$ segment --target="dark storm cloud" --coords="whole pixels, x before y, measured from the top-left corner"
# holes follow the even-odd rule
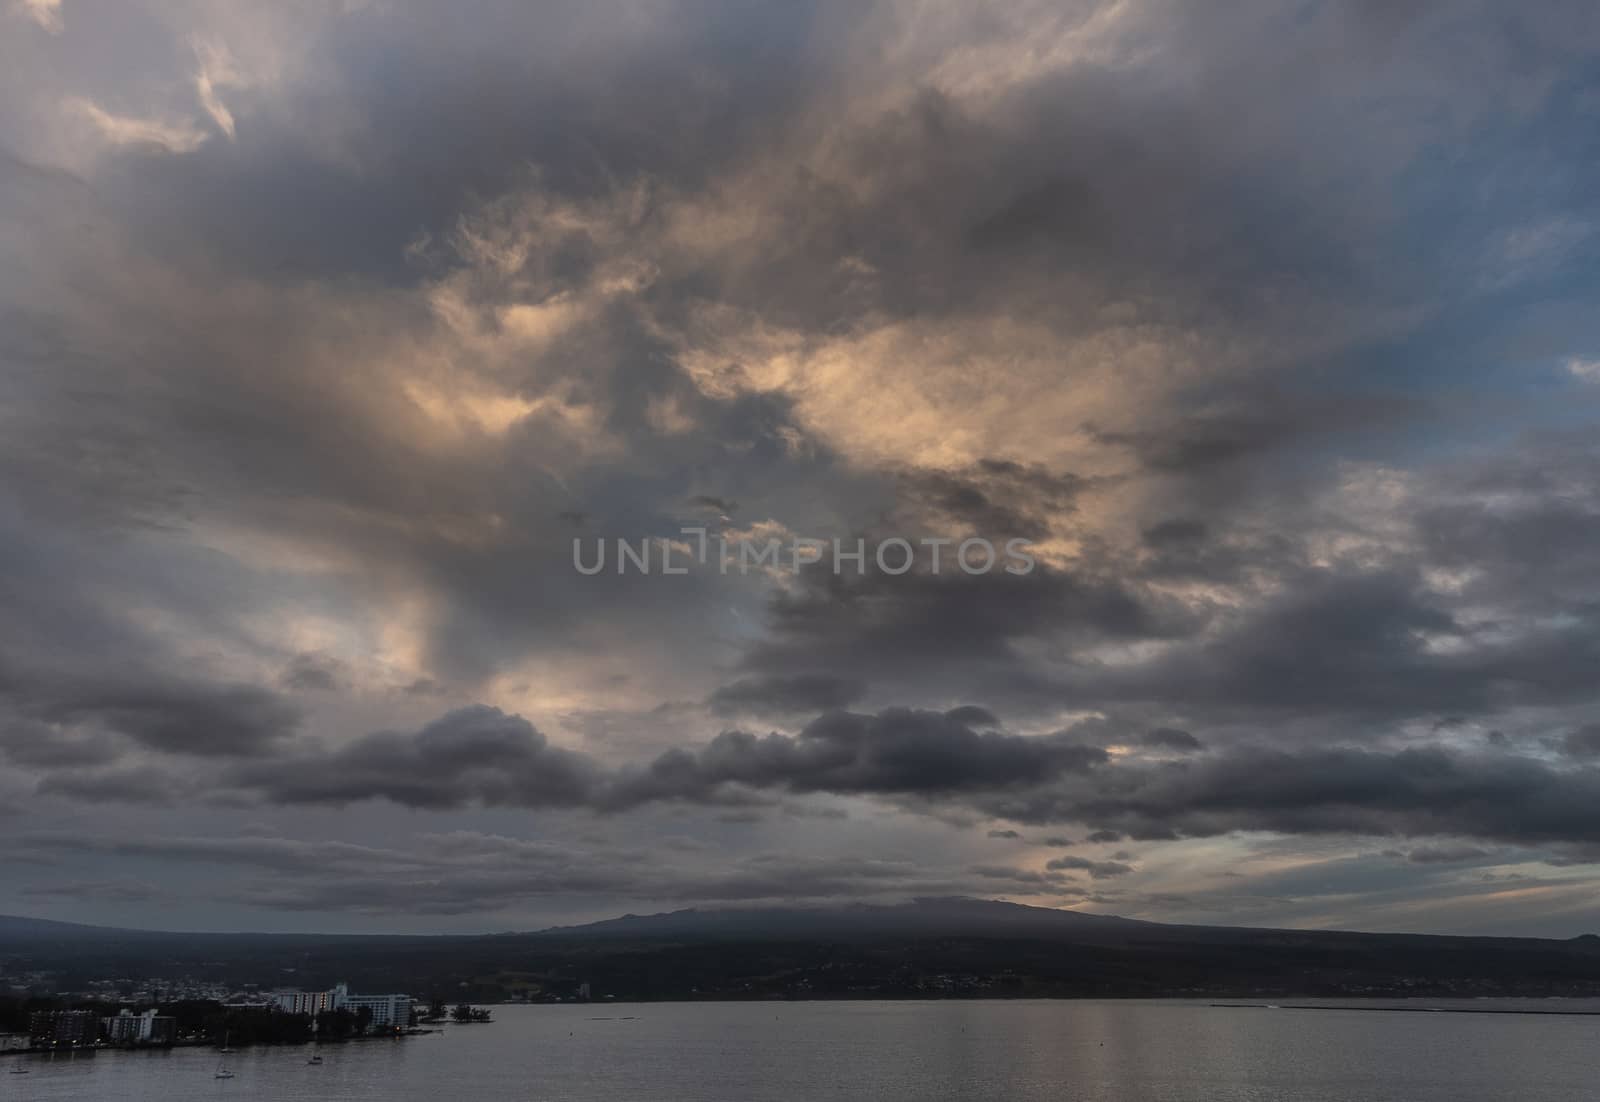
[[[1184,730],[1172,728],[1158,728],[1145,733],[1138,739],[1140,745],[1151,748],[1182,753],[1193,753],[1204,749],[1204,744],[1192,734]]]
[[[708,702],[713,713],[724,715],[747,713],[757,715],[772,714],[812,713],[844,708],[858,702],[867,693],[865,684],[857,680],[824,674],[793,674],[740,679],[715,691]]]
[[[1561,769],[1536,759],[1506,755],[1474,755],[1437,747],[1419,747],[1390,752],[1350,749],[1307,750],[1300,752],[1243,749],[1186,760],[1147,764],[1122,764],[1094,773],[1077,785],[1063,784],[1019,796],[1004,795],[980,801],[992,813],[1024,822],[1077,821],[1140,839],[1216,835],[1239,831],[1272,831],[1284,834],[1356,834],[1421,837],[1442,835],[1530,845],[1600,840],[1600,827],[1590,809],[1600,796],[1600,773],[1591,768]]]
[[[118,733],[145,747],[166,753],[210,757],[256,756],[264,754],[296,730],[302,718],[300,710],[273,691],[246,684],[189,682],[154,673],[139,679],[113,674],[94,679],[0,669],[0,698],[8,698],[19,713],[49,723]]]
[[[1031,785],[1042,779],[1087,771],[1108,759],[1104,749],[1084,745],[1065,735],[1027,737],[996,731],[978,731],[943,714],[898,708],[871,715],[835,711],[817,718],[794,737],[776,733],[760,736],[736,730],[719,735],[698,752],[673,751],[657,759],[645,771],[623,778],[610,798],[625,803],[664,798],[703,798],[726,784],[797,792],[916,796],[945,795]]]
[[[378,798],[406,806],[439,809],[476,805],[623,810],[665,800],[718,804],[742,799],[741,793],[820,793],[917,798],[1032,788],[1065,775],[1087,772],[1108,760],[1106,752],[1066,734],[1027,736],[973,727],[946,714],[900,708],[869,715],[837,711],[819,716],[795,735],[727,731],[697,748],[671,750],[643,766],[606,767],[587,755],[554,747],[526,719],[477,705],[452,712],[413,733],[379,732],[339,747],[282,754],[275,760],[233,767],[223,775],[222,784],[270,802],[288,804],[343,804]]]
[[[412,734],[374,733],[333,750],[299,755],[236,770],[232,782],[276,802],[295,804],[341,804],[379,797],[412,807],[447,808],[470,804],[561,807],[583,805],[599,779],[595,764],[582,755],[550,746],[546,738],[524,719],[490,707],[478,706],[449,713]]]

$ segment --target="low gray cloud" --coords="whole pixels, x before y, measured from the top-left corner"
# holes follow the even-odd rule
[[[866,694],[866,685],[858,680],[826,674],[795,674],[745,678],[715,690],[708,702],[713,713],[724,715],[749,714],[760,715],[808,713],[845,708],[860,701]]]
[[[1590,724],[1564,735],[1561,741],[1561,746],[1565,754],[1572,757],[1585,759],[1600,758],[1600,724]]]
[[[45,901],[63,901],[71,904],[86,905],[135,902],[142,903],[158,900],[167,895],[166,890],[151,882],[128,878],[98,881],[73,881],[34,885],[23,888],[20,893],[24,898]]]
[[[170,805],[212,794],[200,775],[189,772],[182,773],[154,765],[130,765],[50,771],[38,782],[37,791],[40,795],[63,797],[94,804],[133,804]]]
[[[1126,875],[1134,871],[1134,867],[1124,862],[1112,860],[1098,861],[1076,856],[1064,856],[1050,860],[1047,864],[1047,869],[1058,871],[1085,871],[1095,880],[1110,879]]]
[[[206,881],[193,890],[198,899],[259,906],[276,911],[349,912],[376,915],[419,914],[443,916],[488,912],[575,895],[611,900],[649,900],[668,905],[698,900],[738,904],[829,900],[900,901],[917,897],[977,894],[994,890],[997,881],[1016,894],[1065,898],[1083,894],[1060,875],[1006,867],[944,868],[908,860],[754,852],[729,861],[695,851],[535,841],[469,831],[416,835],[409,847],[356,845],[273,836],[117,838],[103,834],[23,833],[0,846],[0,861],[77,854],[160,861],[208,869]],[[28,897],[82,902],[143,901],[156,895],[151,883],[125,876],[111,881],[39,882],[24,890]]]
[[[1454,864],[1475,861],[1491,856],[1491,852],[1481,847],[1458,843],[1441,843],[1439,844],[1414,847],[1403,854],[1407,861],[1414,864]]]

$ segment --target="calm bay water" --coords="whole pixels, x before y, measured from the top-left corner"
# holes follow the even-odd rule
[[[216,1053],[199,1049],[25,1058],[31,1075],[6,1075],[16,1058],[0,1061],[0,1100],[118,1100],[125,1102],[214,1102],[218,1100],[499,1102],[505,1100],[736,1102],[801,1099],[926,1100],[948,1098],[1013,1102],[1042,1099],[1090,1102],[1426,1102],[1576,1102],[1600,1097],[1600,1018],[1215,1008],[1199,1003],[1142,1001],[943,1002],[676,1004],[497,1007],[493,1024],[445,1027],[440,1034],[398,1040],[322,1047],[323,1066],[307,1066],[311,1048],[248,1049],[228,1057],[236,1079],[215,1080]]]

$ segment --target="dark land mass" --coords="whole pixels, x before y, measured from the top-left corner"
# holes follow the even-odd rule
[[[1071,997],[1600,996],[1600,936],[1564,940],[1386,934],[1169,925],[979,900],[936,899],[895,906],[689,910],[524,933],[477,936],[354,936],[170,933],[122,930],[0,916],[0,973],[71,992],[111,978],[131,985],[184,978],[233,986],[324,988],[343,980],[362,992],[395,991],[476,1002],[571,999],[587,984],[591,997],[623,1000],[946,997]]]

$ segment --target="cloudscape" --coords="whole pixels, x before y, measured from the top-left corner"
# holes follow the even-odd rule
[[[1589,3],[1260,3],[691,0],[565,2],[10,0],[0,10],[0,872],[7,912],[164,929],[483,932],[674,908],[972,896],[1180,923],[1569,936],[1600,929],[1600,69],[1600,21]]]

